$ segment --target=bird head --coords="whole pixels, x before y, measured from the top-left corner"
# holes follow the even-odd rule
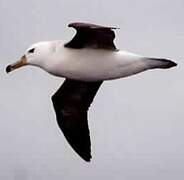
[[[48,53],[50,53],[51,49],[50,43],[46,42],[41,42],[34,44],[29,47],[25,52],[23,56],[17,61],[15,63],[11,64],[6,67],[6,72],[8,73],[14,70],[27,65],[31,65],[41,67],[45,66],[44,65],[47,61],[48,57]]]

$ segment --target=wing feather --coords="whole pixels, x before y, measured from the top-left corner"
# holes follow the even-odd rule
[[[63,84],[58,90],[52,97],[53,104],[56,114],[57,121],[59,126],[68,142],[78,155],[84,159],[86,161],[90,161],[91,157],[91,145],[89,127],[88,129],[87,113],[88,109],[94,98],[94,97],[103,81],[97,82],[85,82],[77,81],[66,79]]]
[[[85,47],[92,48],[96,48],[113,50],[117,50],[114,44],[114,42],[115,34],[113,30],[118,28],[112,27],[103,26],[92,24],[87,23],[83,23],[77,22],[79,23],[72,23],[67,26],[72,27],[77,30],[77,32],[73,38],[72,40],[65,44],[65,47],[72,48],[80,49],[81,48],[87,48]]]

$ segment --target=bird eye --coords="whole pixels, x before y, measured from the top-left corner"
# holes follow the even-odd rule
[[[34,53],[35,49],[36,48],[33,48],[29,50],[28,53]]]

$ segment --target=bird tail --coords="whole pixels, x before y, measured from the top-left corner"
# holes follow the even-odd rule
[[[166,59],[152,58],[146,58],[146,61],[148,65],[150,68],[151,69],[159,68],[162,69],[166,69],[171,68],[177,66],[177,63],[174,62],[170,60]]]

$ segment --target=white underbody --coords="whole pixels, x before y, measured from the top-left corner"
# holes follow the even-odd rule
[[[52,60],[45,61],[39,66],[53,75],[72,79],[85,81],[89,81],[108,80],[113,79],[120,78],[132,75],[143,71],[149,69],[149,64],[145,62],[145,58],[144,57],[120,50],[116,51],[101,49],[93,49],[87,48],[79,49],[67,48],[62,45],[64,44],[58,44],[52,47],[53,51],[47,58]]]

